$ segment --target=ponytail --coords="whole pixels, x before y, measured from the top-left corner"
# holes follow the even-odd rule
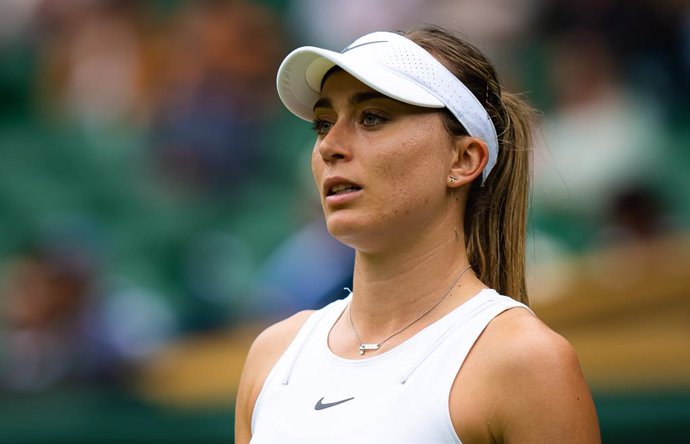
[[[481,178],[475,181],[468,196],[464,223],[468,257],[471,264],[482,282],[502,294],[508,295],[521,302],[528,303],[525,274],[527,208],[529,196],[531,149],[532,144],[530,126],[534,113],[532,109],[516,95],[504,92],[501,96],[504,110],[503,129],[499,136],[499,151],[497,163],[483,186],[479,182]]]
[[[530,127],[535,116],[535,111],[517,95],[501,91],[493,66],[478,49],[461,39],[438,27],[426,27],[406,32],[406,36],[431,53],[466,85],[485,107],[497,131],[499,145],[497,162],[482,186],[480,176],[471,185],[464,214],[464,232],[468,257],[473,269],[483,283],[501,293],[524,303],[528,303],[525,274],[527,206],[529,197],[530,171],[532,140]],[[466,131],[450,113],[444,113],[446,126],[451,134],[466,135]]]

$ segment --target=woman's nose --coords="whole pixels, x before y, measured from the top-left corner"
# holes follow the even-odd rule
[[[339,160],[346,161],[351,159],[352,153],[350,146],[350,141],[347,135],[347,131],[343,124],[339,126],[337,122],[333,124],[328,132],[318,140],[318,150],[324,162],[331,163]]]

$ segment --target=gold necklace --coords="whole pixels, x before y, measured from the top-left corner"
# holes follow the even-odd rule
[[[354,325],[352,318],[351,301],[348,309],[348,313],[351,327],[360,344],[358,348],[360,355],[364,355],[366,350],[377,350],[385,343],[389,340],[413,325],[432,311],[448,296],[456,284],[465,273],[465,272],[471,268],[469,264],[453,281],[440,298],[428,309],[412,321],[383,340],[378,343],[366,343],[362,341]]]

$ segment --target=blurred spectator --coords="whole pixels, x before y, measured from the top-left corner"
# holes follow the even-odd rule
[[[690,3],[684,0],[658,1],[646,0],[557,0],[544,3],[540,20],[543,37],[548,40],[557,39],[564,34],[577,33],[595,33],[601,38],[602,44],[608,47],[613,63],[620,67],[621,80],[629,82],[654,98],[657,106],[663,106],[665,111],[672,113],[687,111],[690,83],[684,50],[687,46],[687,35],[684,35],[690,13]]]
[[[666,140],[659,110],[643,96],[635,94],[620,82],[619,69],[605,42],[595,32],[575,32],[563,35],[552,43],[549,63],[554,103],[546,118],[535,156],[534,192],[536,209],[543,211],[558,213],[566,217],[595,218],[609,206],[613,195],[619,189],[648,181],[658,175],[663,161]]]
[[[0,345],[2,349],[1,382],[5,389],[21,391],[32,391],[44,389],[65,381],[81,381],[110,379],[118,374],[121,362],[117,352],[105,339],[102,324],[96,320],[94,293],[97,283],[97,272],[91,259],[82,248],[39,248],[26,251],[16,256],[10,263],[2,299],[2,328],[0,332]]]
[[[207,0],[185,4],[178,12],[171,28],[164,61],[159,72],[157,99],[154,113],[152,142],[157,160],[165,174],[173,181],[183,186],[210,191],[238,186],[247,178],[256,172],[258,160],[264,155],[267,142],[265,128],[275,109],[274,78],[284,42],[279,22],[270,10],[251,2]]]
[[[11,391],[26,392],[40,391],[63,384],[114,383],[123,382],[138,360],[148,356],[172,337],[175,322],[171,311],[159,297],[134,288],[130,285],[112,285],[105,280],[98,267],[97,260],[86,244],[60,239],[49,239],[34,248],[22,250],[9,261],[1,293],[0,320],[0,388]]]
[[[675,228],[673,221],[669,218],[667,210],[660,196],[644,184],[638,184],[615,193],[608,208],[603,222],[600,236],[603,243],[638,242],[652,241]]]
[[[141,2],[130,0],[58,1],[44,0],[40,5],[36,21],[37,37],[41,38],[40,54],[42,58],[39,81],[41,82],[40,99],[53,117],[63,119],[68,116],[68,122],[76,122],[93,144],[97,146],[102,142],[103,131],[110,131],[121,126],[128,128],[134,123],[141,124],[146,106],[145,100],[143,50],[144,8]]]

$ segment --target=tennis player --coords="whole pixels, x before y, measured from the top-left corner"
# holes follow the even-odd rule
[[[492,66],[477,49],[441,28],[427,27],[404,33],[375,32],[361,37],[339,53],[310,46],[299,48],[287,56],[278,71],[278,92],[285,106],[295,115],[313,123],[316,136],[311,165],[330,234],[357,251],[351,294],[317,311],[301,312],[268,328],[254,341],[244,368],[236,404],[236,443],[600,443],[596,412],[576,356],[568,342],[544,325],[528,308],[525,281],[525,232],[529,182],[531,109],[516,96],[502,90]]]

